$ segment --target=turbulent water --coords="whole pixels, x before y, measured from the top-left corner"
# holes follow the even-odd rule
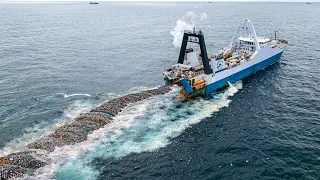
[[[110,124],[90,135],[87,141],[74,145],[59,148],[47,155],[53,160],[49,165],[39,169],[34,176],[24,179],[320,179],[320,83],[320,68],[318,56],[320,49],[318,43],[320,20],[320,4],[290,3],[111,3],[103,2],[98,5],[90,5],[86,3],[0,3],[0,156],[21,150],[29,143],[50,132],[80,114],[112,98],[125,94],[155,87],[163,83],[162,71],[177,61],[181,37],[181,31],[196,26],[204,32],[208,51],[213,52],[228,44],[237,23],[246,17],[255,23],[257,34],[272,37],[274,30],[278,30],[278,37],[289,41],[289,45],[279,62],[252,76],[236,83],[205,98],[199,98],[183,103],[179,102],[177,88],[168,94],[143,101],[129,106]]]

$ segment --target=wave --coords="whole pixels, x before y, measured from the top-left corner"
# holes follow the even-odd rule
[[[57,95],[63,95],[65,99],[66,98],[76,96],[84,96],[91,97],[91,95],[90,94],[86,94],[78,93],[69,95],[62,93],[57,93]]]
[[[197,98],[193,100],[182,103],[177,100],[179,92],[178,88],[167,94],[162,96],[154,97],[139,103],[133,104],[124,109],[122,113],[115,117],[113,122],[89,135],[87,141],[74,145],[58,148],[53,152],[48,155],[52,160],[51,164],[36,171],[36,176],[30,177],[26,177],[23,179],[95,179],[99,177],[100,172],[90,166],[90,162],[96,158],[115,158],[119,159],[132,153],[139,153],[158,150],[157,149],[165,147],[171,143],[170,139],[177,137],[189,127],[212,115],[212,113],[216,112],[223,107],[227,107],[231,101],[229,97],[234,95],[242,86],[242,82],[238,82],[230,86],[221,92],[216,94],[209,98]]]

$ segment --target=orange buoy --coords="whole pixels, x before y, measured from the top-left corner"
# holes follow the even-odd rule
[[[0,159],[0,164],[6,164],[7,160],[5,159]]]
[[[64,138],[64,135],[62,134],[56,134],[56,138]]]

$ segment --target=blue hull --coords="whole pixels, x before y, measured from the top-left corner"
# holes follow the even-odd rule
[[[279,60],[282,54],[282,52],[280,53],[275,55],[261,62],[243,70],[237,73],[220,80],[211,84],[210,84],[207,86],[206,87],[205,95],[208,95],[221,88],[227,85],[228,85],[228,80],[230,83],[234,83],[251,75],[259,71],[276,62]]]

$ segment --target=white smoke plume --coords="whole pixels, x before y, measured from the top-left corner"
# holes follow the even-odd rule
[[[184,30],[193,30],[196,24],[196,22],[202,21],[206,21],[207,19],[207,15],[206,13],[202,13],[200,16],[200,17],[196,15],[197,14],[192,11],[188,11],[185,15],[180,18],[182,19],[178,19],[174,28],[173,29],[170,33],[173,37],[173,45],[178,48],[181,46],[183,35]]]
[[[191,24],[180,19],[178,21],[177,19],[176,25],[172,31],[171,30],[171,34],[173,37],[173,45],[176,47],[180,47],[181,45],[184,30],[192,30],[194,26],[194,24]]]

